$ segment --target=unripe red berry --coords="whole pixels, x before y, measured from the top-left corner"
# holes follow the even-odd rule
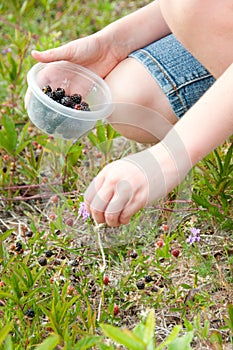
[[[162,247],[164,244],[165,243],[161,240],[158,240],[160,241],[156,241],[158,242],[156,243],[158,247]]]
[[[116,304],[114,307],[114,311],[113,309],[114,312],[114,316],[117,316],[119,312],[119,308]]]
[[[163,231],[166,232],[169,230],[169,226],[167,224],[163,224],[162,227]]]
[[[5,282],[4,281],[0,281],[0,287],[4,287],[5,286]]]
[[[9,159],[9,155],[7,154],[6,153],[3,157],[3,160],[6,161]]]
[[[71,218],[67,218],[65,222],[66,225],[72,227],[74,223],[74,222],[73,218],[69,217]]]
[[[105,276],[103,279],[103,283],[106,285],[110,284],[109,283],[109,277]]]
[[[180,254],[180,250],[178,249],[173,249],[171,252],[171,253],[174,257],[178,258],[179,254]]]
[[[51,197],[51,200],[53,203],[57,203],[59,198],[57,197],[59,196],[55,195]]]
[[[49,218],[52,222],[53,221],[56,219],[56,214],[55,213],[51,213],[49,216]]]

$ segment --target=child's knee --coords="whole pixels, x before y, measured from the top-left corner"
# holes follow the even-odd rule
[[[160,130],[164,130],[163,122],[174,123],[176,119],[167,99],[155,80],[148,72],[140,62],[133,58],[127,58],[114,68],[112,72],[106,77],[106,81],[110,87],[115,105],[114,111],[109,121],[115,129],[119,131],[124,136],[130,139],[133,139],[139,142],[148,143],[157,142],[160,138],[161,133]]]

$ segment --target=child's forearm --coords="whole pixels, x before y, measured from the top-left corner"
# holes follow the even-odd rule
[[[182,159],[182,154],[184,154],[188,157],[184,158],[184,162],[190,162],[191,167],[220,145],[229,137],[233,134],[233,63],[214,84],[202,97],[184,116],[173,128],[164,139],[163,142],[168,149],[174,149],[177,147],[178,155],[173,155]],[[182,145],[183,149],[183,152],[175,145]]]
[[[125,47],[125,57],[131,52],[142,47],[167,35],[171,32],[164,19],[162,15],[160,10],[159,1],[157,0],[142,8],[114,22],[107,26],[98,33],[101,35],[105,35],[107,42],[110,39],[111,44],[113,44]]]

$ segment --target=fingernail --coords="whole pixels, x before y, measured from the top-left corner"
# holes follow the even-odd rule
[[[32,55],[36,53],[38,53],[40,52],[36,50],[32,50],[31,53]]]

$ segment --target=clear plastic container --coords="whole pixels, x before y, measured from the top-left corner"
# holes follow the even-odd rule
[[[91,71],[78,65],[65,61],[45,63],[38,63],[31,68],[27,75],[27,80],[30,91],[27,103],[27,110],[30,120],[40,129],[44,132],[55,137],[66,139],[78,139],[94,128],[97,121],[107,119],[113,111],[112,99],[110,90],[104,80]],[[62,105],[45,94],[41,89],[48,84],[54,90],[59,87],[65,89],[66,93],[70,95],[76,93],[81,94],[83,99],[90,105],[90,111],[76,110]]]

